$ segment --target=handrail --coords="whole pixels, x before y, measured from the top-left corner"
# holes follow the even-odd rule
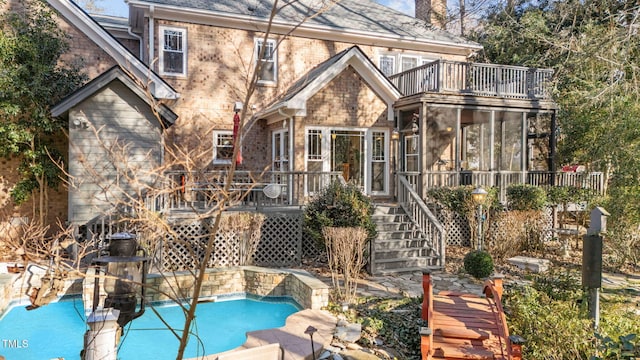
[[[509,332],[504,311],[501,300],[501,291],[498,290],[494,281],[492,280],[488,280],[484,282],[483,292],[486,297],[492,299],[495,305],[497,314],[496,319],[499,323],[497,325],[497,329],[500,334],[499,339],[500,339],[501,349],[506,350],[508,360],[513,358],[512,350],[509,343]]]
[[[398,174],[398,180],[399,184],[398,191],[398,201],[405,211],[414,225],[418,228],[423,240],[430,246],[430,250],[438,255],[438,266],[444,267],[445,263],[445,256],[446,238],[445,229],[435,216],[429,209],[419,195],[414,189],[405,176]]]
[[[553,69],[541,69],[518,66],[478,63],[471,63],[446,60],[438,60],[433,62],[407,70],[389,77],[390,80],[404,96],[408,96],[425,92],[445,92],[519,99],[550,99],[547,83],[552,79]]]

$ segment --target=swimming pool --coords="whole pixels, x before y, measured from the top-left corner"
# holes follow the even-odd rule
[[[0,318],[0,354],[7,359],[31,359],[38,360],[62,357],[67,360],[80,358],[79,353],[83,346],[83,338],[86,328],[83,306],[80,297],[53,303],[35,310],[27,311],[24,306],[14,306]],[[245,332],[284,326],[286,318],[300,309],[291,301],[280,298],[274,300],[258,300],[248,296],[247,298],[202,303],[198,305],[191,338],[185,352],[185,358],[189,358],[226,351],[242,345],[246,340]],[[128,324],[123,331],[118,356],[120,360],[153,359],[175,359],[179,342],[153,311],[147,310],[144,315]],[[155,307],[165,321],[175,329],[182,329],[184,322],[184,315],[179,306],[169,304]]]

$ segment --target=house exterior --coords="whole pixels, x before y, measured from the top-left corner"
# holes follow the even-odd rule
[[[425,191],[434,186],[472,185],[501,187],[514,183],[555,184],[556,107],[545,88],[553,73],[549,70],[473,63],[468,61],[481,46],[439,28],[446,3],[440,0],[416,0],[416,18],[367,0],[280,2],[278,13],[272,13],[271,1],[235,0],[129,0],[129,18],[89,15],[69,0],[46,0],[70,38],[70,50],[62,61],[82,61],[90,81],[52,109],[52,114],[69,120],[69,163],[68,222],[80,226],[113,208],[113,203],[144,197],[150,190],[173,185],[174,200],[158,202],[155,198],[152,206],[192,202],[216,187],[202,182],[202,174],[226,170],[232,162],[258,189],[261,197],[279,205],[303,205],[328,179],[339,178],[354,183],[377,202],[400,201],[408,214],[429,213],[423,202]],[[429,214],[411,218],[424,237],[443,236],[434,217]],[[240,145],[242,162],[231,158],[235,143]],[[242,127],[233,131],[236,112],[244,121]],[[434,246],[443,257],[443,244]]]

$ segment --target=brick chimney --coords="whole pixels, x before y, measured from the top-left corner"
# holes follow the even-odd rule
[[[435,27],[442,29],[444,29],[445,25],[446,15],[446,0],[415,0],[415,18],[423,20]]]

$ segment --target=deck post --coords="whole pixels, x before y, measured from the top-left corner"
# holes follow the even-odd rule
[[[422,282],[423,290],[422,317],[427,323],[427,327],[420,328],[421,348],[422,360],[428,360],[432,359],[433,343],[433,287],[430,270],[426,269],[423,272]]]
[[[526,342],[524,338],[518,335],[513,335],[509,336],[509,345],[511,349],[511,359],[514,360],[521,360],[523,359],[522,355],[522,351],[524,343]]]

